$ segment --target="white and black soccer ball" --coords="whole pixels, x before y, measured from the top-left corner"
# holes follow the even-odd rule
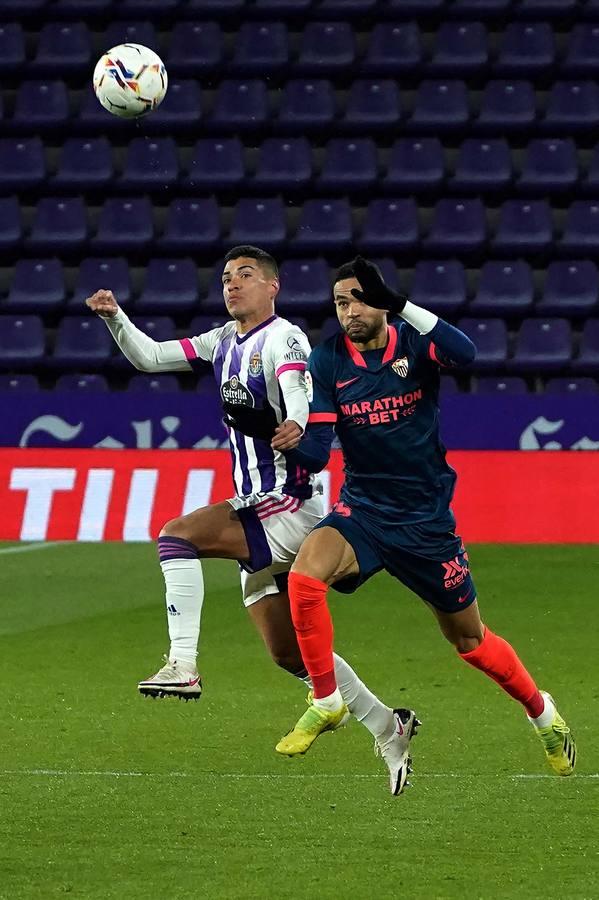
[[[160,57],[152,50],[142,45],[126,43],[115,47],[107,51],[99,60],[94,70],[93,85],[96,96],[104,108],[114,115],[125,118],[134,118],[146,115],[161,103],[167,91],[168,81],[166,69]]]

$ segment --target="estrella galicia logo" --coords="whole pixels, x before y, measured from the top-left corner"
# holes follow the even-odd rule
[[[260,375],[263,371],[263,367],[261,355],[259,351],[255,351],[250,358],[249,365],[249,372],[252,376],[256,377]]]
[[[221,395],[223,400],[227,402],[243,405],[252,408],[255,406],[255,399],[251,392],[239,379],[237,375],[233,375],[230,379],[221,385]]]

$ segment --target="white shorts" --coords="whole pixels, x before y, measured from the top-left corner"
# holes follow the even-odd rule
[[[249,564],[240,564],[242,593],[244,605],[249,606],[269,594],[277,593],[286,588],[286,579],[282,576],[288,572],[306,536],[325,514],[322,494],[314,494],[308,501],[292,497],[279,490],[231,498],[226,501],[235,509],[243,526],[250,552]]]

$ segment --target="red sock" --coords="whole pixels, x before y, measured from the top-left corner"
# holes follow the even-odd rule
[[[460,655],[464,660],[486,674],[511,696],[522,704],[531,718],[537,718],[544,710],[544,701],[532,678],[509,643],[486,628],[483,640],[479,646],[473,650]]]
[[[326,600],[328,588],[327,584],[317,579],[291,571],[288,581],[291,614],[303,660],[313,685],[314,697],[318,699],[332,694],[337,686],[334,670],[333,651],[333,626]]]

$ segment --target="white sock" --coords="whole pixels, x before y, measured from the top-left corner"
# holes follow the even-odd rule
[[[204,596],[204,583],[201,563],[199,559],[180,558],[167,560],[160,563],[166,586],[166,603],[170,646],[169,659],[182,663],[195,670],[200,630],[201,614]]]
[[[334,656],[335,672],[339,690],[348,708],[355,718],[365,726],[375,738],[385,739],[391,736],[395,730],[395,721],[392,709],[380,701],[359,678],[355,672],[345,660],[335,653]]]
[[[322,709],[332,712],[339,710],[344,701],[338,687],[333,693],[323,698],[314,698],[314,705]]]
[[[528,718],[537,728],[545,728],[550,726],[553,720],[555,712],[555,708],[553,704],[549,699],[546,694],[542,694],[545,703],[543,712],[536,718]]]

